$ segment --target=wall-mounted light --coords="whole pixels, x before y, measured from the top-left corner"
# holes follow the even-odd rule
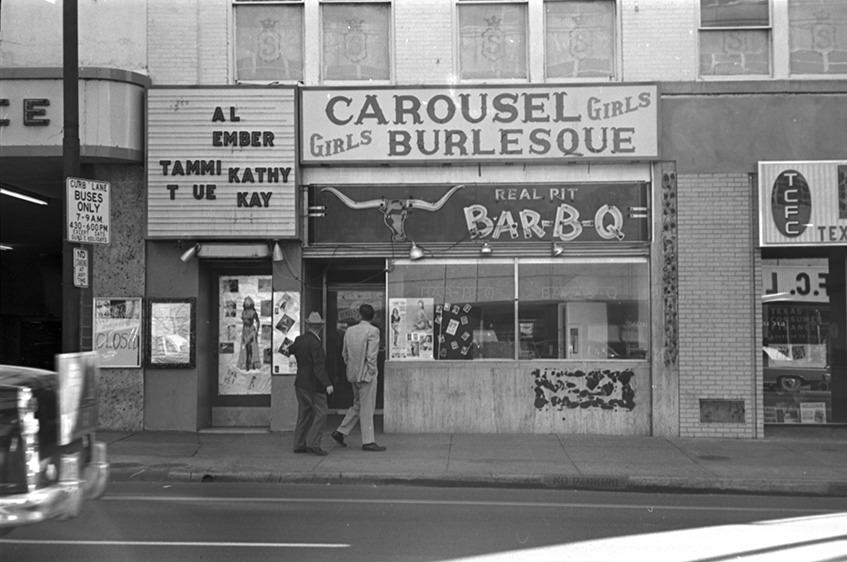
[[[551,253],[553,257],[558,257],[564,254],[565,249],[563,245],[557,242],[556,242],[552,244],[552,246]]]
[[[12,197],[32,203],[45,206],[48,205],[47,201],[37,197],[23,193],[18,190],[14,190],[0,187],[0,194],[7,196]]]
[[[424,250],[413,241],[411,247],[409,251],[409,259],[413,261],[419,260],[424,257]]]
[[[489,243],[488,242],[484,242],[481,246],[479,251],[481,255],[488,255],[492,254],[493,250]]]
[[[272,254],[272,262],[282,262],[285,260],[284,253],[278,241],[274,241],[273,245]]]
[[[180,260],[185,263],[190,261],[195,258],[201,247],[200,243],[196,243],[187,250],[180,256]]]

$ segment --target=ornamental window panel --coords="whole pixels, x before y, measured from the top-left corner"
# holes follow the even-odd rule
[[[771,28],[770,7],[767,0],[700,0],[700,72],[701,76],[754,75],[770,75],[771,55]]]
[[[465,3],[458,6],[459,24],[459,55],[460,77],[467,80],[488,79],[528,79],[527,5],[522,3]]]
[[[322,80],[389,80],[391,76],[390,67],[390,3],[323,3],[321,7],[322,21]]]
[[[613,78],[615,74],[615,14],[613,1],[571,0],[548,0],[545,5],[546,78]]]
[[[302,3],[258,2],[241,2],[235,4],[235,81],[244,82],[298,81],[303,79],[304,24]]]
[[[789,61],[791,74],[847,74],[847,3],[842,0],[789,0]]]

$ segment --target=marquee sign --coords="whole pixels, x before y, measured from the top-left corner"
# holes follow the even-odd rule
[[[294,112],[294,92],[288,88],[162,88],[152,88],[148,94],[148,235],[152,238],[281,238],[296,236],[296,200]]]
[[[646,183],[602,183],[562,184],[458,184],[435,186],[310,186],[310,208],[318,211],[310,223],[310,241],[315,244],[343,244],[414,241],[419,242],[454,242],[467,239],[501,241],[648,241],[649,215]]]
[[[758,175],[760,247],[805,246],[828,246],[847,245],[847,161],[794,161],[790,162],[760,162]]]
[[[566,86],[508,87],[470,86],[459,88],[385,88],[349,89],[307,88],[301,90],[300,154],[303,164],[371,162],[427,163],[457,161],[545,160],[654,159],[658,157],[658,94],[656,85],[604,85],[600,86]]]

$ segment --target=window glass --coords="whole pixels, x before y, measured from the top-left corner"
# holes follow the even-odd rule
[[[236,81],[294,81],[303,79],[303,5],[260,4],[235,4],[235,39]]]
[[[614,77],[614,1],[595,1],[575,0],[573,1],[549,1],[545,3],[546,29],[546,74],[548,78],[587,77]]]
[[[770,34],[768,30],[730,30],[726,31],[700,31],[700,75],[768,75],[770,71],[770,50],[769,46]]]
[[[790,73],[795,74],[847,74],[847,3],[843,0],[790,0],[789,5],[790,39]]]
[[[704,76],[715,75],[770,75],[770,16],[768,0],[701,0],[701,29],[699,34],[700,50],[700,74]]]
[[[574,261],[539,263],[520,263],[519,268],[519,326],[521,358],[610,359],[645,359],[649,357],[649,286],[647,260]]]
[[[769,26],[769,11],[768,0],[701,0],[701,27],[736,27]]]
[[[389,3],[324,3],[322,7],[322,79],[327,80],[390,80],[389,48],[390,8]]]
[[[388,291],[392,334],[389,357],[393,359],[426,358],[443,359],[514,358],[514,265],[512,261],[491,262],[487,261],[474,263],[462,262],[427,262],[395,265],[389,274]],[[432,349],[420,349],[416,356],[416,347],[425,346],[429,335],[432,335]]]
[[[493,3],[491,4],[464,4],[459,6],[460,75],[462,79],[513,78],[527,78],[527,13],[525,4]]]
[[[764,409],[765,423],[828,423],[832,417],[829,327],[830,303],[826,288],[828,265],[826,259],[763,260],[763,284],[764,288],[762,318],[763,323]]]

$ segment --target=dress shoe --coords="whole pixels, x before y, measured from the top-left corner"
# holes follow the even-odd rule
[[[377,445],[376,443],[369,443],[362,445],[362,450],[366,451],[375,452],[381,452],[386,450],[386,447]]]
[[[332,431],[331,436],[340,446],[345,447],[347,446],[344,439],[344,434],[343,434],[338,431]]]
[[[308,448],[308,452],[314,455],[319,456],[327,456],[328,452],[319,447],[310,447],[312,448]]]
[[[299,448],[294,448],[293,451],[295,453],[304,453],[308,452],[308,449],[305,447],[297,447]]]

